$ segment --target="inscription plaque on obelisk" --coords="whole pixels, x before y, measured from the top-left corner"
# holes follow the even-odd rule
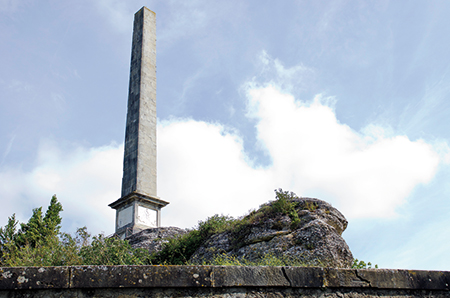
[[[126,124],[122,188],[121,198],[109,205],[116,210],[116,233],[122,238],[146,228],[159,227],[161,219],[160,209],[169,203],[157,197],[156,131],[157,127],[156,104],[156,17],[153,11],[143,7],[135,15],[134,19],[132,49],[129,86],[127,119]]]

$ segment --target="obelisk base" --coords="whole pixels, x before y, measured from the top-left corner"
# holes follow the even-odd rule
[[[109,205],[111,208],[116,209],[116,230],[115,234],[122,239],[130,235],[145,229],[151,228],[160,227],[161,223],[161,208],[170,203],[165,201],[164,201],[159,198],[145,195],[135,192],[132,193],[117,200]]]

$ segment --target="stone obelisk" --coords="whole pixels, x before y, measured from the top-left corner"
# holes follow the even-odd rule
[[[157,152],[156,141],[157,118],[156,113],[156,18],[155,13],[144,6],[134,16],[133,36],[128,99],[128,107],[126,125],[124,159],[121,198],[108,205],[116,210],[116,234],[122,238],[126,237],[143,229],[160,226],[161,218],[161,208],[169,203],[157,197],[157,171],[156,156]]]

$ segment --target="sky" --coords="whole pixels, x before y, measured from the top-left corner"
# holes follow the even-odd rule
[[[114,232],[115,211],[107,206],[120,197],[133,16],[144,5],[157,14],[158,197],[171,203],[162,210],[162,225],[190,228],[215,213],[239,217],[273,199],[278,188],[295,192],[298,196],[319,198],[330,203],[344,214],[349,223],[343,236],[355,257],[383,268],[450,270],[450,122],[450,1],[321,1],[229,1],[11,0],[0,0],[0,200],[0,227],[14,212],[21,223],[28,220],[34,207],[47,207],[54,193],[64,207],[62,229],[71,234],[85,225],[92,234]]]

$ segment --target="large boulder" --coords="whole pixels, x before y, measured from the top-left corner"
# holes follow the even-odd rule
[[[347,221],[342,214],[328,203],[317,199],[291,196],[283,208],[275,206],[279,200],[263,205],[259,210],[252,212],[241,220],[242,224],[228,231],[213,235],[202,244],[190,258],[191,262],[195,264],[209,263],[219,256],[226,256],[254,262],[269,255],[289,260],[296,264],[303,264],[307,266],[318,266],[348,268],[352,265],[353,257],[349,247],[341,236],[347,225]]]
[[[161,251],[163,243],[167,243],[169,238],[174,238],[184,234],[188,231],[175,227],[160,227],[158,228],[151,228],[143,230],[137,233],[131,235],[126,238],[130,244],[134,248],[143,248],[149,250],[150,253],[158,252]]]

